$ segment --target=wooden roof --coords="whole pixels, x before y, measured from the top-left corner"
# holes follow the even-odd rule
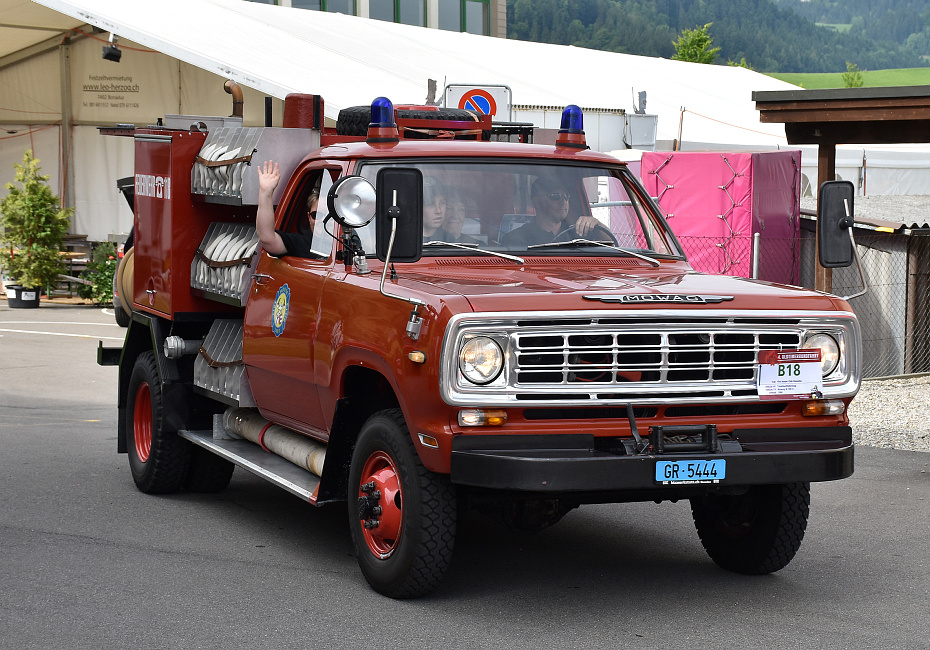
[[[762,123],[784,123],[789,144],[838,144],[845,143],[870,144],[919,143],[930,142],[930,85],[875,88],[851,88],[818,90],[758,91],[751,93]]]

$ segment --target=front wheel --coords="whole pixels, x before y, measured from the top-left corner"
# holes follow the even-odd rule
[[[722,568],[741,574],[760,575],[778,571],[787,565],[798,551],[805,532],[809,514],[810,496],[810,483],[792,483],[781,485],[754,485],[741,495],[711,495],[691,500],[693,519],[703,546],[712,560]]]
[[[435,589],[445,574],[451,559],[456,528],[456,494],[448,477],[428,471],[419,460],[400,409],[390,409],[373,414],[363,426],[353,453],[350,469],[348,508],[351,534],[360,568],[373,589],[391,598],[407,598],[425,595]]]
[[[179,491],[184,481],[190,461],[190,444],[172,431],[165,432],[163,419],[164,407],[161,384],[154,352],[149,351],[139,355],[134,364],[128,387],[128,401],[126,411],[126,429],[128,453],[132,476],[139,490],[145,493],[167,493]]]

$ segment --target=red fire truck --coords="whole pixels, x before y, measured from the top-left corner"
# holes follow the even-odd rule
[[[316,505],[343,501],[362,574],[376,591],[400,599],[434,590],[450,565],[459,509],[474,506],[521,530],[540,530],[581,504],[689,499],[700,541],[718,566],[745,574],[764,574],[784,568],[799,548],[808,520],[810,482],[847,478],[853,471],[853,443],[846,410],[860,386],[861,338],[857,319],[844,299],[795,287],[694,273],[661,213],[623,162],[586,148],[580,109],[567,107],[555,146],[529,144],[531,131],[444,109],[393,106],[387,99],[344,111],[336,127],[323,127],[320,97],[292,94],[285,103],[284,128],[247,128],[232,119],[173,116],[158,126],[128,129],[135,142],[133,268],[121,278],[133,316],[121,349],[98,348],[99,363],[119,365],[119,452],[127,453],[134,482],[145,493],[222,490],[238,465]],[[282,179],[274,194],[276,229],[302,241],[303,256],[264,253],[255,231],[259,164],[277,161]],[[822,202],[835,214],[839,189]],[[320,196],[313,219],[308,218],[308,199]]]

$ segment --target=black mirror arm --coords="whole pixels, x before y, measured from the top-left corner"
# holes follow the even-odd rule
[[[418,314],[418,310],[420,306],[425,306],[425,302],[416,298],[403,296],[387,292],[384,287],[389,266],[392,266],[390,260],[397,228],[398,218],[401,214],[400,210],[396,204],[396,190],[394,193],[394,205],[388,209],[387,214],[391,219],[391,231],[379,288],[381,294],[387,297],[403,300],[415,306],[411,313],[406,330],[409,336],[414,340],[418,339],[420,327],[422,323],[422,318]]]

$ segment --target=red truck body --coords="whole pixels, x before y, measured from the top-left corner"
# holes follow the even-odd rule
[[[457,509],[468,503],[527,531],[552,524],[581,503],[690,498],[702,543],[717,564],[742,573],[766,573],[785,566],[797,549],[807,521],[810,482],[843,478],[853,472],[853,450],[846,408],[858,389],[861,349],[857,320],[843,299],[798,288],[694,273],[642,186],[611,156],[584,150],[582,131],[569,125],[557,147],[483,141],[492,125],[441,111],[425,115],[407,106],[409,133],[402,137],[374,116],[368,137],[322,129],[136,128],[134,315],[120,354],[120,451],[128,452],[135,482],[144,492],[223,489],[237,464],[316,504],[345,500],[363,574],[376,590],[394,597],[418,596],[435,588],[450,561]],[[464,196],[472,216],[467,246],[410,238],[417,261],[385,264],[380,234],[390,221],[380,211],[366,228],[342,214],[338,186],[346,177],[367,177],[383,205],[382,169],[396,169],[412,178],[437,177],[450,198]],[[508,219],[533,220],[528,200],[533,178],[563,173],[572,207],[599,219],[613,241],[574,237],[571,243],[517,250],[504,244]],[[312,234],[312,257],[271,256],[256,245],[253,164],[267,158],[288,159],[275,199],[277,228],[292,230],[303,215],[310,185],[330,199]],[[810,395],[771,395],[761,378],[761,350],[806,350],[837,357],[833,368],[824,363]],[[117,357],[101,349],[101,363]]]

